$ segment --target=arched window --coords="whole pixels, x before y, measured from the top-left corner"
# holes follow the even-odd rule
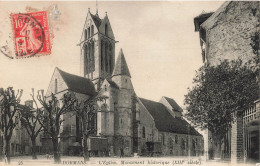
[[[171,148],[173,147],[173,141],[171,137],[169,138],[168,139],[170,149]]]
[[[86,74],[90,73],[89,72],[89,52],[88,45],[83,46],[85,47],[84,50],[85,62],[85,66]]]
[[[59,92],[58,91],[57,79],[55,79],[55,93]]]
[[[95,35],[94,34],[94,27],[95,26],[91,25],[91,36]]]
[[[113,60],[112,53],[113,55],[112,50],[112,44],[109,45],[109,49],[110,63],[109,61],[110,67],[110,71],[112,74],[113,70]]]
[[[92,45],[92,54],[91,52],[92,60],[92,67],[91,71],[94,72],[95,70],[95,55],[94,57],[95,49],[94,44],[95,44],[93,40],[91,47]]]
[[[93,60],[92,57],[93,59],[92,54],[92,43],[89,43],[89,73],[92,72],[92,62]]]
[[[170,154],[173,154],[173,139],[170,137],[168,141],[169,143]]]
[[[85,39],[86,41],[88,37],[88,33],[86,28],[85,30]]]
[[[181,143],[181,147],[184,151],[185,147],[185,143],[184,139],[182,139]]]
[[[178,137],[179,136],[175,135],[175,144],[178,144]]]
[[[88,75],[90,72],[91,66],[91,45],[89,42],[87,50],[87,54],[88,62],[87,60],[88,66],[87,65],[88,70],[87,68],[88,71]],[[89,79],[89,75],[88,76]]]
[[[107,37],[108,33],[108,26],[109,25],[105,24],[105,34]]]
[[[90,36],[90,27],[88,27],[88,39]]]
[[[162,134],[161,139],[162,145],[166,144],[165,143],[164,138],[164,134]]]
[[[104,52],[104,43],[105,42],[101,41],[101,72],[105,71],[104,70],[104,55],[105,57]]]
[[[142,133],[142,137],[145,138],[145,127],[143,125]]]
[[[192,145],[193,151],[195,149],[196,145],[196,143],[194,139],[192,139]]]
[[[95,112],[91,117],[89,123],[90,123],[88,127],[88,129],[92,130],[92,133],[96,127],[96,120],[97,116]]]
[[[109,72],[109,63],[108,65],[109,61],[109,59],[108,55],[109,57],[108,52],[108,42],[106,42],[105,47],[105,68],[106,72]]]

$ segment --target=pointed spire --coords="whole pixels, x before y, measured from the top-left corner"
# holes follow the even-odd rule
[[[126,61],[123,53],[122,48],[121,48],[116,62],[112,76],[121,75],[123,75],[131,77]]]
[[[96,16],[98,16],[98,1],[96,0]]]

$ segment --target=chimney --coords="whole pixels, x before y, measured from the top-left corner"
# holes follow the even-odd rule
[[[33,100],[26,100],[25,102],[25,106],[32,108],[33,108]]]

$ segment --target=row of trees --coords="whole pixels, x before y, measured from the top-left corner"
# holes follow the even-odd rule
[[[6,90],[2,89],[0,89],[0,127],[1,135],[3,138],[3,155],[6,156],[6,160],[9,164],[10,162],[10,156],[9,158],[10,152],[10,142],[12,135],[14,129],[18,123],[19,122],[18,119],[17,113],[20,109],[19,105],[21,96],[22,96],[23,91],[19,89],[16,95],[15,92],[12,88],[7,88]]]
[[[62,118],[62,115],[71,112],[75,114],[80,120],[83,133],[82,142],[83,153],[84,161],[88,161],[89,157],[87,149],[87,139],[90,133],[93,129],[89,127],[91,122],[98,110],[97,102],[101,105],[105,105],[105,101],[107,97],[103,96],[96,96],[87,100],[83,101],[79,101],[73,94],[69,93],[65,93],[61,99],[57,99],[57,97],[53,94],[49,97],[44,96],[44,91],[42,90],[38,91],[36,97],[33,89],[31,96],[36,108],[31,108],[20,104],[20,99],[22,95],[23,90],[18,90],[16,94],[12,88],[8,88],[5,90],[0,88],[0,116],[1,120],[0,123],[1,135],[3,138],[3,150],[2,154],[1,159],[5,158],[6,163],[10,163],[10,143],[14,128],[18,125],[20,120],[22,127],[24,127],[30,137],[32,144],[32,158],[37,160],[36,151],[36,139],[41,131],[46,134],[51,138],[53,145],[54,163],[60,163],[61,159],[59,151],[59,138],[61,130],[61,125],[65,119]],[[38,103],[41,103],[39,108]]]

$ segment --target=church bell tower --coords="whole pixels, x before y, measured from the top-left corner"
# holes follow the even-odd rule
[[[114,68],[115,62],[115,43],[116,43],[112,29],[106,12],[104,19],[99,18],[98,11],[95,15],[91,14],[90,9],[89,10],[85,22],[79,45],[81,50],[80,61],[80,75],[84,77],[92,80],[97,90],[99,89],[104,79],[111,76]]]

